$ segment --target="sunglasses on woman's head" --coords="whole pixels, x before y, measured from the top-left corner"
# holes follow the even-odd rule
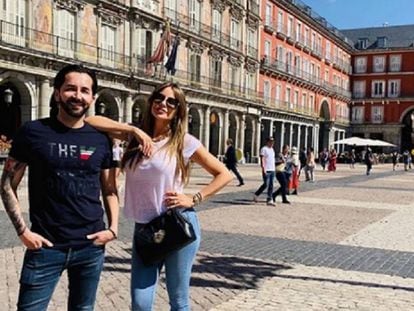
[[[153,102],[157,104],[161,104],[165,99],[166,101],[167,106],[174,109],[178,107],[179,105],[179,100],[175,98],[169,97],[167,97],[161,93],[158,93],[154,94]]]

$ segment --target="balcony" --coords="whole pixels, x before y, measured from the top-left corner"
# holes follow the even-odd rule
[[[257,1],[251,0],[249,0],[248,3],[248,11],[252,13],[258,17],[260,18],[260,15],[259,4],[255,2]]]
[[[273,34],[274,33],[276,29],[274,23],[271,18],[272,17],[268,18],[268,16],[265,21],[264,27],[264,31],[265,31],[270,34]]]
[[[273,59],[267,56],[263,55],[261,59],[261,67],[265,70],[271,70],[297,80],[303,83],[307,84],[311,87],[316,87],[323,91],[327,92],[333,96],[341,96],[345,97],[350,100],[352,94],[347,90],[325,81],[324,81],[317,76],[305,71],[301,70],[300,68],[288,63],[283,62],[276,59]]]
[[[218,29],[212,27],[208,25],[191,18],[187,15],[181,14],[173,10],[164,7],[163,11],[165,17],[171,19],[171,25],[175,27],[177,31],[182,32],[184,31],[197,37],[212,41],[216,43],[231,49],[240,53],[245,50],[242,41],[227,34],[222,32]]]

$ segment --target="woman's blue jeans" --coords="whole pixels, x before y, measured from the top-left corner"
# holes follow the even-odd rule
[[[131,271],[131,289],[132,311],[150,311],[154,301],[157,283],[162,268],[165,264],[166,284],[169,297],[170,310],[175,311],[181,311],[190,310],[189,295],[191,272],[194,260],[200,244],[200,228],[196,212],[192,209],[187,209],[182,213],[185,218],[190,221],[193,226],[197,239],[188,245],[168,255],[166,259],[158,263],[149,266],[145,266],[137,254],[135,242],[133,245]],[[137,229],[144,225],[135,223],[134,242]]]
[[[42,248],[38,250],[26,250],[20,281],[20,289],[18,303],[18,311],[41,311],[46,310],[57,283],[63,271],[67,269],[69,288],[68,310],[72,311],[77,310],[84,310],[89,311],[94,309],[97,288],[104,261],[104,246],[89,245],[80,249],[55,250],[57,249]]]

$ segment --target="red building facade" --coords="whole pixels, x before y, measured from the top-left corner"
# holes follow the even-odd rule
[[[332,142],[345,137],[349,124],[349,106],[351,102],[350,82],[352,46],[347,43],[345,38],[342,34],[304,4],[299,1],[287,1],[265,0],[261,2],[261,14],[263,25],[260,34],[259,54],[261,58],[258,90],[262,90],[265,106],[262,118],[263,139],[267,133],[276,138],[276,150],[284,144],[301,148],[312,147],[317,151],[331,146]],[[338,148],[343,149],[343,145]]]
[[[403,26],[388,26],[371,28],[344,30],[343,33],[351,38],[356,50],[352,56],[353,71],[352,76],[351,130],[352,135],[357,136],[385,140],[395,144],[400,151],[411,150],[414,146],[414,134],[413,130],[414,108],[414,43],[412,36],[414,29],[413,24]]]

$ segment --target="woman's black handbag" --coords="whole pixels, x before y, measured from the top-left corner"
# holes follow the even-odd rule
[[[196,236],[192,225],[181,213],[178,209],[173,208],[139,228],[137,234],[135,234],[135,242],[137,253],[145,265],[150,265],[164,259],[171,252],[179,249],[196,240]]]

